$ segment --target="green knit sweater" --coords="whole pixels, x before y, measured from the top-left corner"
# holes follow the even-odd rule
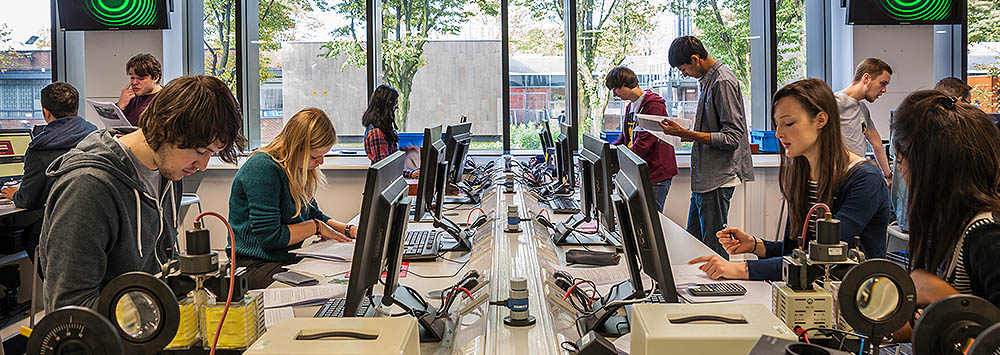
[[[320,211],[314,199],[296,216],[297,209],[292,199],[288,177],[277,162],[267,153],[256,153],[251,156],[237,172],[232,185],[229,203],[229,220],[234,232],[237,245],[235,249],[238,254],[271,261],[288,261],[295,258],[289,251],[298,248],[301,243],[288,246],[290,235],[289,225],[315,219],[326,221],[331,219]]]

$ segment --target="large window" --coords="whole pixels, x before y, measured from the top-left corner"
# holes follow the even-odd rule
[[[968,0],[968,59],[967,63],[968,83],[973,87],[972,94],[973,103],[987,112],[1000,112],[1000,68],[1000,31],[996,31],[1000,23],[1000,9],[997,5],[995,0]]]
[[[203,47],[205,60],[204,67],[204,74],[218,77],[226,83],[235,94],[237,93],[236,70],[237,57],[236,42],[237,21],[236,14],[236,0],[205,0],[203,12],[204,22],[204,34]]]
[[[463,118],[472,123],[473,141],[471,149],[501,149],[503,128],[500,113],[502,109],[500,60],[501,46],[500,36],[499,1],[446,0],[415,2],[400,0],[383,0],[381,11],[381,65],[375,69],[380,83],[394,87],[400,95],[395,121],[401,132],[422,132],[423,128],[434,125],[459,123]]]
[[[559,124],[566,116],[566,84],[564,48],[565,46],[564,11],[561,1],[527,0],[516,0],[511,2],[508,27],[511,40],[510,47],[509,91],[510,107],[508,114],[510,121],[510,142],[512,150],[541,149],[539,132],[543,123],[547,121],[554,135],[559,132]]]
[[[44,123],[40,101],[40,90],[52,81],[51,66],[50,1],[29,1],[18,3],[16,11],[5,11],[0,14],[0,128],[30,128],[35,124]]]
[[[319,7],[308,0],[289,1],[259,1],[259,31],[258,35],[260,86],[260,120],[261,144],[265,145],[279,133],[287,120],[302,108],[315,107],[324,110],[332,121],[338,136],[338,148],[361,148],[364,130],[359,121],[366,107],[365,16],[364,2],[345,0],[331,1],[328,6]]]
[[[776,14],[777,44],[778,65],[777,84],[779,88],[795,81],[806,78],[806,43],[805,0],[778,0],[778,9]]]
[[[251,100],[259,100],[259,111],[249,112],[250,131],[260,129],[260,144],[266,144],[278,133],[286,120],[303,107],[319,107],[327,112],[337,129],[341,148],[361,148],[364,129],[359,121],[367,105],[369,80],[396,88],[400,94],[396,123],[402,133],[415,133],[430,125],[456,123],[464,118],[473,123],[473,149],[500,149],[508,139],[512,150],[539,149],[538,131],[546,121],[556,134],[562,121],[570,124],[567,99],[575,96],[579,129],[571,135],[612,133],[617,132],[625,105],[604,87],[604,77],[613,66],[628,65],[638,74],[641,86],[666,98],[669,115],[693,119],[700,88],[696,79],[683,77],[667,63],[666,56],[670,41],[681,34],[701,37],[711,55],[730,67],[741,83],[748,125],[752,118],[751,67],[751,48],[758,52],[761,28],[751,32],[750,9],[764,8],[749,0],[577,0],[571,1],[509,0],[507,23],[501,23],[501,0],[438,0],[419,2],[396,0],[259,0],[257,13],[244,21],[257,32],[248,46],[249,55],[259,54],[259,67],[242,69],[254,78],[259,70],[260,83],[249,86]],[[205,36],[206,72],[225,78],[235,88],[236,22],[235,0],[205,0]],[[804,76],[803,0],[778,0],[780,84]],[[567,74],[566,3],[576,7],[575,27],[576,68]],[[508,49],[509,72],[501,73],[505,44]],[[376,23],[369,23],[365,7],[374,5]],[[580,90],[569,96],[566,85],[575,79]],[[767,76],[756,75],[754,83],[762,87]],[[368,26],[378,26],[375,37],[369,39]],[[374,50],[375,62],[370,64],[368,50]],[[504,77],[508,78],[509,92],[503,92]],[[505,30],[510,42],[501,42]]]

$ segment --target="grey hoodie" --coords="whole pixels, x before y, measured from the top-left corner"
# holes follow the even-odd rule
[[[53,161],[45,173],[54,180],[46,205],[40,243],[40,265],[44,274],[43,289],[44,307],[47,313],[69,304],[93,308],[103,287],[117,276],[130,271],[159,272],[161,265],[174,255],[177,234],[176,221],[181,192],[171,181],[161,177],[161,196],[152,196],[141,183],[129,155],[113,137],[133,132],[135,127],[99,130],[91,133],[75,148]]]

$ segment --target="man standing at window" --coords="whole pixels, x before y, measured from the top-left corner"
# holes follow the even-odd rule
[[[127,120],[134,126],[138,125],[140,115],[161,90],[162,72],[162,65],[152,54],[138,54],[129,59],[126,65],[126,71],[130,79],[129,83],[122,89],[117,105],[123,112]]]
[[[719,242],[716,233],[727,223],[730,200],[737,184],[754,180],[742,97],[738,80],[727,66],[709,56],[702,42],[694,36],[683,36],[674,40],[668,51],[668,60],[671,66],[678,69],[683,75],[699,79],[701,89],[693,130],[687,129],[668,119],[663,120],[660,125],[664,133],[694,142],[691,154],[691,187],[692,193],[686,231],[695,236],[721,256],[728,259],[728,254]]]
[[[891,67],[885,62],[877,58],[866,58],[858,64],[852,84],[841,91],[834,93],[837,100],[841,123],[842,134],[845,146],[857,155],[864,157],[866,150],[866,141],[871,144],[878,164],[883,173],[887,184],[891,184],[891,175],[885,150],[880,135],[871,119],[870,111],[862,100],[873,102],[879,97],[886,92],[886,87],[890,82],[892,71]]]
[[[623,144],[647,162],[649,166],[650,179],[653,184],[653,192],[658,208],[662,212],[673,178],[678,172],[674,148],[638,126],[636,114],[645,114],[661,116],[667,116],[664,99],[652,91],[639,88],[638,78],[632,70],[623,66],[619,66],[612,69],[606,77],[605,83],[607,88],[611,90],[614,96],[627,102],[626,110],[621,123],[621,133],[613,145],[619,145]]]

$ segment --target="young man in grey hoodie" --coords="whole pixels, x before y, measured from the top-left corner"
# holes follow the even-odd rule
[[[98,130],[88,136],[76,147],[54,161],[46,172],[54,181],[46,205],[41,241],[40,264],[43,271],[43,299],[46,313],[68,305],[93,307],[104,286],[117,276],[131,271],[159,272],[160,266],[176,253],[178,208],[181,192],[175,183],[185,176],[205,169],[212,154],[218,153],[223,162],[235,163],[237,155],[245,146],[240,111],[233,94],[220,79],[201,75],[177,78],[166,85],[140,117],[138,129],[133,127]]]

